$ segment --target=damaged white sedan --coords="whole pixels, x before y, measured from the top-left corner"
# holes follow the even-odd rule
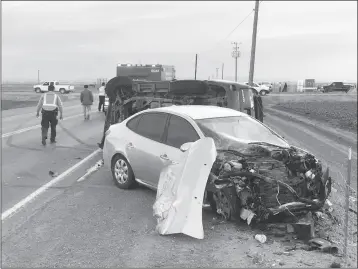
[[[294,216],[321,208],[331,191],[331,180],[327,170],[323,173],[321,163],[307,151],[291,146],[280,136],[265,125],[246,114],[231,109],[213,106],[188,105],[190,106],[172,106],[142,111],[117,124],[111,126],[106,136],[103,152],[104,165],[111,169],[114,181],[119,188],[128,189],[135,187],[138,183],[157,190],[157,198],[153,208],[158,222],[157,230],[162,234],[183,233],[200,239],[204,237],[201,218],[201,209],[204,197],[214,211],[227,219],[245,219],[248,223],[264,221],[284,215]]]

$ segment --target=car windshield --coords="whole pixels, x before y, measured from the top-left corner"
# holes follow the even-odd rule
[[[248,116],[240,116],[219,118],[201,119],[196,121],[198,125],[206,136],[210,137],[214,136],[214,140],[221,142],[215,144],[222,145],[222,139],[227,140],[240,142],[245,143],[264,143],[278,146],[287,148],[289,146],[285,140],[284,140],[275,133],[257,121]]]

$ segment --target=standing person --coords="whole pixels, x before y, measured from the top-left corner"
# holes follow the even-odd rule
[[[282,92],[287,92],[287,83],[285,81],[284,88],[283,86]]]
[[[55,86],[51,83],[48,88],[48,92],[42,95],[37,106],[37,112],[36,117],[40,117],[39,116],[40,109],[42,113],[41,127],[42,135],[42,143],[45,147],[48,133],[49,126],[51,126],[51,135],[50,139],[51,143],[56,143],[56,127],[58,122],[57,118],[59,110],[60,114],[60,119],[63,120],[63,109],[62,102],[59,96],[54,93]]]
[[[81,92],[80,99],[82,106],[83,106],[84,120],[89,120],[90,118],[91,106],[93,103],[93,93],[88,89],[88,85],[84,85],[84,90]]]
[[[280,81],[279,84],[279,92],[281,92],[282,85]]]
[[[99,102],[98,111],[101,111],[101,107],[102,108],[102,112],[104,112],[105,95],[105,84],[106,83],[102,82],[102,86],[98,89],[99,91]]]

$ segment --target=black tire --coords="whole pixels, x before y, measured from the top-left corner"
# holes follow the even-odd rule
[[[209,202],[211,209],[213,212],[213,213],[217,214],[217,208],[216,203],[213,196],[213,193],[208,191],[207,194],[207,201]]]
[[[35,91],[37,93],[41,93],[42,92],[40,88],[36,88]]]
[[[66,92],[66,90],[62,88],[58,91],[62,94],[65,94]]]
[[[132,169],[129,163],[126,159],[126,158],[121,155],[117,154],[112,160],[111,165],[112,177],[116,186],[119,188],[124,189],[131,189],[137,186],[137,182],[135,180],[134,174]],[[123,177],[121,179],[121,175],[127,175],[127,178]],[[119,171],[115,170],[118,169],[123,169]]]
[[[260,92],[260,95],[263,96],[267,95],[267,91],[265,90],[264,90]]]

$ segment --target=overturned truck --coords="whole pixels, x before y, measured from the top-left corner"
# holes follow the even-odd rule
[[[109,117],[113,119],[111,123],[116,123],[122,121],[132,114],[145,109],[173,105],[212,105],[226,107],[244,112],[263,122],[263,110],[261,97],[255,93],[257,93],[255,89],[249,86],[230,81],[212,80],[184,80],[162,81],[147,81],[133,80],[127,77],[119,77],[112,78],[106,85],[106,94],[109,98],[110,110]]]

